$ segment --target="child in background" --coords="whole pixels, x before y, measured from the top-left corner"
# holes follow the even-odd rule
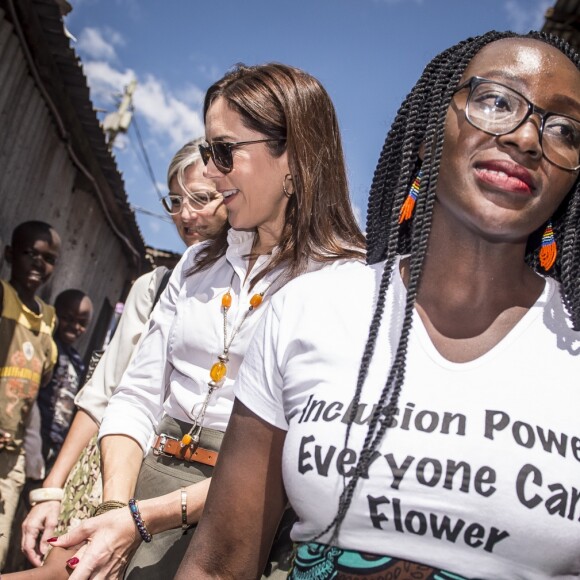
[[[5,565],[4,572],[12,572],[28,569],[32,567],[19,548],[22,540],[21,524],[28,514],[32,504],[44,497],[43,490],[39,491],[45,477],[50,471],[62,446],[76,412],[75,397],[82,384],[85,374],[85,366],[80,355],[73,345],[86,331],[92,319],[93,305],[88,295],[81,290],[69,289],[58,294],[54,304],[58,321],[54,337],[58,353],[57,362],[53,370],[52,377],[47,385],[41,388],[27,424],[24,443],[26,467],[26,480],[13,521],[9,552]]]
[[[5,250],[6,261],[11,265],[10,282],[0,281],[0,523],[0,570],[3,566],[6,558],[11,524],[25,479],[25,456],[23,445],[25,424],[40,387],[49,381],[56,358],[56,347],[52,339],[56,320],[54,308],[46,304],[36,296],[36,292],[51,276],[60,252],[60,238],[55,230],[47,222],[29,221],[18,225],[13,232],[11,243]]]
[[[58,324],[54,339],[58,350],[58,360],[51,380],[46,387],[39,391],[38,402],[41,419],[42,452],[47,473],[52,467],[72,422],[76,408],[74,399],[85,373],[85,368],[80,355],[73,345],[86,331],[91,321],[93,313],[93,306],[90,297],[80,290],[70,289],[64,291],[57,296],[55,303]]]

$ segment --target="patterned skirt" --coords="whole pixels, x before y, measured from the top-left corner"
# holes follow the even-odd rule
[[[81,454],[70,473],[65,483],[63,500],[55,533],[60,535],[66,532],[69,528],[79,524],[83,520],[92,517],[95,509],[102,502],[102,482],[100,468],[100,453],[97,440],[97,435],[95,435]],[[85,378],[85,383],[90,379],[104,352],[103,350],[94,350],[91,356]]]
[[[102,500],[102,482],[100,468],[100,454],[97,442],[97,435],[95,435],[84,450],[67,478],[64,488],[64,496],[61,506],[57,527],[55,531],[56,535],[64,533],[71,527],[78,525],[82,520],[90,518]]]
[[[292,580],[355,580],[360,579],[373,580],[467,580],[465,577],[438,569],[427,565],[391,557],[364,553],[321,544],[314,542],[296,545],[294,562],[288,578]]]

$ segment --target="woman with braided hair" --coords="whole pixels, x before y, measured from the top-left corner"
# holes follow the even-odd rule
[[[287,496],[299,518],[291,533],[297,547],[290,579],[360,578],[533,579],[578,577],[580,570],[580,433],[578,422],[580,359],[580,63],[578,55],[559,38],[535,32],[524,35],[492,32],[462,42],[434,58],[402,105],[385,142],[371,188],[367,225],[369,266],[349,264],[333,271],[312,273],[291,282],[273,298],[249,348],[235,384],[236,401],[202,519],[177,577],[254,578],[262,567],[275,525],[271,516],[281,511]],[[238,454],[246,458],[241,472]]]

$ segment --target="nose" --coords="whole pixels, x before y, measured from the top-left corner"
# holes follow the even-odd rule
[[[217,179],[223,177],[225,174],[218,169],[212,157],[211,156],[207,163],[204,167],[203,174],[204,178],[209,179]]]
[[[540,135],[542,119],[539,113],[534,112],[518,127],[510,133],[498,137],[499,141],[507,146],[515,147],[525,154],[530,156],[534,159],[538,159],[542,157],[542,148]]]
[[[188,201],[184,200],[181,212],[181,219],[188,222],[197,220],[197,212],[191,208]]]
[[[52,266],[44,259],[44,257],[40,254],[34,254],[32,257],[32,262],[35,268],[40,272],[44,272]]]

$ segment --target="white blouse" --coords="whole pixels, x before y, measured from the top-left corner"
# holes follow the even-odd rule
[[[139,277],[132,286],[125,302],[123,313],[113,336],[90,378],[76,395],[75,404],[92,417],[96,423],[100,424],[109,400],[115,388],[119,383],[135,351],[141,336],[146,330],[148,321],[158,289],[168,268],[161,266]]]
[[[223,351],[224,343],[224,320],[221,305],[222,297],[231,286],[232,303],[227,316],[228,339],[248,311],[250,299],[254,294],[266,291],[262,305],[247,316],[230,346],[227,377],[222,387],[216,390],[210,398],[203,423],[204,427],[225,431],[233,405],[233,384],[252,335],[270,297],[284,282],[281,267],[269,273],[250,291],[250,282],[268,263],[270,256],[259,256],[253,268],[251,276],[247,277],[248,260],[254,237],[253,233],[229,229],[227,254],[206,270],[188,275],[203,244],[188,248],[175,268],[166,288],[154,310],[134,357],[123,376],[108,405],[99,432],[99,438],[109,435],[126,435],[136,440],[145,451],[164,412],[176,419],[191,422],[208,392],[209,370]]]

